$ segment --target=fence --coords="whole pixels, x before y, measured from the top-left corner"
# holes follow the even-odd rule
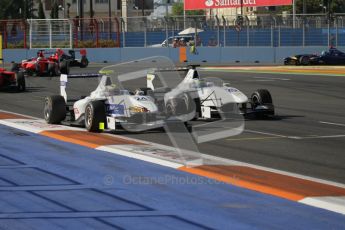
[[[327,46],[331,45],[340,46],[345,46],[345,15],[338,14],[328,17],[324,14],[316,15],[297,15],[293,17],[289,15],[253,15],[242,17],[233,15],[227,16],[212,15],[188,17],[166,17],[162,18],[146,17],[118,18],[80,18],[53,20],[49,19],[45,20],[30,19],[26,21],[20,20],[12,20],[0,21],[0,30],[3,37],[3,48],[51,48],[92,47],[96,48],[103,47],[159,47],[166,39],[175,37],[184,29],[190,27],[197,28],[203,31],[198,34],[200,39],[199,43],[203,46],[211,46],[234,47],[238,46],[272,47],[305,46]]]
[[[27,48],[27,22],[23,20],[0,20],[0,33],[2,34],[3,40],[3,47],[4,49],[9,48]]]
[[[29,28],[29,39],[30,49],[35,48],[72,48],[72,25],[69,20],[62,19],[58,20],[51,20],[37,19],[35,20],[31,19],[28,20]]]
[[[0,20],[0,32],[3,36],[3,48],[65,48],[92,47],[96,48],[103,47],[120,47],[120,23],[118,18],[76,18],[74,19],[33,19],[25,20]]]

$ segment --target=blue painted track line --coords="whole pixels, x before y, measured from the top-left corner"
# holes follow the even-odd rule
[[[345,229],[345,216],[294,202],[248,190],[161,166],[59,141],[38,135],[3,126],[0,126],[0,184],[0,229],[190,229]]]

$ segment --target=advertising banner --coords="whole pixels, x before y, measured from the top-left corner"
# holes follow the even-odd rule
[[[268,6],[290,5],[292,5],[293,0],[184,0],[185,4],[184,5],[185,10],[191,10],[206,9],[227,8],[247,7]]]

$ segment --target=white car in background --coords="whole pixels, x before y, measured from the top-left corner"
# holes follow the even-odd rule
[[[155,88],[155,80],[159,81],[159,74],[160,70],[154,70],[147,75],[147,87],[141,89],[146,95],[150,95],[155,101],[160,110],[164,110],[171,115],[178,115],[195,112],[193,119],[197,119],[199,118],[206,119],[219,118],[220,112],[226,113],[230,112],[235,113],[237,112],[244,115],[253,114],[257,117],[273,116],[275,112],[271,95],[269,91],[265,89],[258,89],[249,97],[248,97],[238,89],[230,86],[230,84],[224,82],[220,79],[216,78],[200,78],[199,74],[196,68],[200,65],[190,65],[189,67],[184,69],[187,73],[183,80],[173,89],[167,87]]]
[[[155,48],[162,47],[173,47],[173,41],[176,39],[180,40],[183,39],[186,44],[189,44],[189,42],[194,40],[194,37],[190,35],[178,35],[176,36],[172,36],[165,40],[160,44],[156,44],[149,46],[152,47],[157,47]]]

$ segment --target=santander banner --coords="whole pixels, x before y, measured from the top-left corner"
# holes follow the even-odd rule
[[[268,6],[290,5],[292,5],[293,0],[184,0],[184,4],[185,10],[209,9],[218,8],[234,8],[243,6],[244,7]]]

